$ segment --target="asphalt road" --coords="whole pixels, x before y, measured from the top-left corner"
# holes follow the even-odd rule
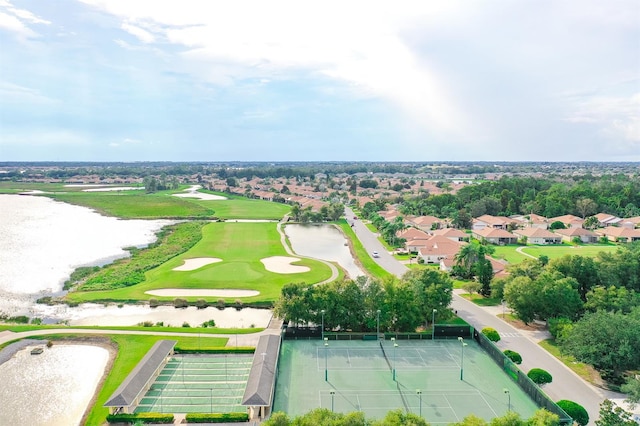
[[[553,382],[543,386],[544,392],[554,401],[565,399],[574,401],[585,407],[589,414],[591,425],[599,416],[599,405],[605,398],[624,398],[624,395],[597,388],[586,382],[561,362],[537,344],[537,341],[544,337],[517,329],[497,317],[502,307],[480,307],[454,293],[452,304],[452,309],[456,310],[459,316],[477,329],[481,329],[485,327],[493,327],[501,334],[501,341],[496,344],[500,349],[511,349],[521,354],[523,361],[519,367],[525,373],[532,368],[541,368],[549,372],[553,378]],[[369,253],[377,251],[381,256],[374,259],[379,265],[389,272],[398,276],[403,275],[408,269],[389,254],[378,240],[376,235],[365,226],[360,219],[353,221],[353,211],[348,208],[344,210],[349,222],[353,222],[353,228],[358,238]]]

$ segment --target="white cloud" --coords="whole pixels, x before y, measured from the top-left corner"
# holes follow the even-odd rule
[[[147,44],[155,41],[154,35],[138,26],[132,24],[127,22],[124,22],[121,27],[122,29],[138,38],[140,41]]]
[[[634,142],[640,142],[640,92],[628,97],[617,97],[593,96],[577,101],[572,115],[566,118],[566,121],[574,123],[586,123],[599,125],[603,129],[603,133],[614,139],[622,139]]]
[[[14,84],[7,82],[0,82],[0,98],[3,102],[15,104],[46,104],[57,103],[58,101],[50,98],[42,94],[37,90]]]
[[[8,1],[3,0],[0,4],[0,27],[11,32],[12,32],[21,38],[33,38],[39,35],[26,24],[50,24],[51,22],[38,17],[29,11],[24,9],[19,9],[15,7]]]

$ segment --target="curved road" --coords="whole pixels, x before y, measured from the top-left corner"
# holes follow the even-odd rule
[[[586,382],[561,362],[538,345],[538,341],[547,338],[545,333],[533,333],[517,329],[497,317],[503,307],[481,307],[461,297],[454,291],[452,306],[459,316],[475,328],[493,327],[501,334],[501,341],[496,345],[501,349],[510,349],[520,353],[524,360],[519,367],[525,372],[535,367],[544,369],[552,375],[553,382],[544,386],[544,392],[554,401],[565,399],[574,401],[585,407],[589,414],[591,425],[599,416],[599,405],[605,398],[625,398],[625,395],[612,392],[597,388]],[[389,272],[401,277],[408,269],[389,254],[384,247],[378,240],[376,235],[365,226],[360,219],[353,220],[354,214],[351,209],[346,208],[345,213],[349,221],[354,223],[353,228],[357,236],[368,252],[379,251],[380,257],[374,259],[377,263]]]

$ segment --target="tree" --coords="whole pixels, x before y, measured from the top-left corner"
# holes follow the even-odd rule
[[[429,426],[425,419],[413,413],[405,413],[404,410],[398,409],[387,412],[386,416],[382,419],[378,421],[373,421],[370,426]]]
[[[587,229],[592,230],[598,227],[599,223],[599,221],[597,217],[593,216],[589,216],[584,220],[583,225],[582,225],[584,229]]]
[[[573,401],[567,400],[561,400],[557,401],[557,405],[561,408],[580,426],[586,426],[589,422],[589,417],[588,413],[584,407],[577,403]]]
[[[526,422],[527,426],[559,426],[559,416],[550,412],[550,411],[543,409],[538,409],[530,419]]]
[[[632,419],[631,414],[615,405],[611,400],[607,399],[600,404],[599,419],[595,421],[595,426],[637,426],[637,423]]]
[[[586,301],[584,308],[589,311],[594,312],[601,309],[607,311],[619,311],[623,313],[628,313],[635,307],[640,305],[640,293],[634,291],[630,291],[625,287],[619,287],[611,286],[607,288],[600,286],[592,289],[586,296]]]
[[[538,368],[532,368],[526,375],[535,383],[539,385],[543,385],[552,382],[552,375],[545,370]]]
[[[512,362],[516,364],[520,364],[522,363],[522,359],[521,355],[517,352],[508,349],[503,351],[503,352]]]
[[[632,405],[632,408],[634,408],[636,404],[640,403],[640,376],[636,375],[633,377],[629,377],[626,383],[621,387],[621,391],[627,394],[626,402]]]
[[[549,266],[550,270],[554,270],[559,272],[566,277],[570,277],[575,278],[578,284],[577,290],[582,300],[586,302],[586,294],[594,287],[600,284],[598,273],[598,267],[593,258],[574,255],[565,255],[563,257],[550,261]]]
[[[549,227],[550,230],[561,229],[565,229],[566,227],[564,223],[560,221],[556,221],[552,223],[551,223]]]
[[[489,340],[493,342],[497,342],[501,340],[499,333],[493,328],[489,327],[484,327],[481,331],[482,334],[486,336]]]
[[[593,313],[587,313],[570,328],[565,328],[559,340],[562,351],[573,355],[578,360],[592,365],[602,373],[603,377],[616,383],[621,383],[622,373],[627,370],[636,368],[640,363],[640,308],[636,307],[627,315],[617,312],[598,311]]]
[[[594,214],[597,210],[598,206],[592,199],[588,198],[579,198],[576,202],[576,208],[581,217],[584,219],[586,216]]]

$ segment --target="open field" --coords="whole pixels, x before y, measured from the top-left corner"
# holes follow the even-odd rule
[[[536,246],[532,245],[524,246],[519,245],[493,246],[495,250],[493,257],[499,259],[504,259],[513,264],[519,263],[528,258],[526,255],[517,252],[516,249],[522,247],[523,252],[537,258],[541,255],[545,255],[552,259],[561,257],[565,255],[577,255],[589,257],[595,257],[601,251],[609,252],[617,249],[616,244],[588,244],[576,246],[568,245],[561,245]]]
[[[255,290],[261,293],[256,296],[242,298],[243,302],[270,302],[277,299],[284,284],[295,282],[317,283],[331,277],[331,271],[324,263],[309,259],[302,259],[292,264],[311,268],[309,272],[290,274],[269,272],[260,260],[273,256],[287,256],[276,228],[276,222],[214,222],[202,227],[203,237],[194,247],[145,274],[145,281],[134,286],[108,291],[80,291],[67,294],[67,299],[74,302],[81,302],[103,300],[148,300],[152,298],[171,301],[173,297],[156,297],[145,294],[146,291],[167,288],[202,289],[232,289]],[[223,260],[191,271],[174,271],[188,258],[216,257]],[[194,296],[184,298],[193,301],[200,299],[215,301],[219,298],[210,298]]]

